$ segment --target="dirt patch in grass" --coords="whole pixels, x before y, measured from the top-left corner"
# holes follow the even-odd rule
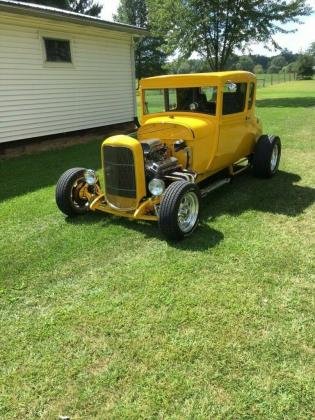
[[[63,149],[75,145],[88,143],[95,140],[101,140],[113,135],[122,134],[127,134],[135,131],[135,126],[133,122],[129,123],[117,124],[110,126],[87,130],[56,135],[30,139],[0,144],[0,159],[7,159],[24,155],[28,155],[45,151]]]

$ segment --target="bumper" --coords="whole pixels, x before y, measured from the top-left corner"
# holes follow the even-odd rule
[[[98,195],[90,204],[90,210],[95,211],[100,211],[122,217],[133,219],[142,220],[157,221],[158,217],[151,213],[155,213],[155,208],[160,202],[159,198],[153,197],[146,200],[140,203],[138,207],[135,211],[122,211],[111,206],[106,202],[104,195]]]

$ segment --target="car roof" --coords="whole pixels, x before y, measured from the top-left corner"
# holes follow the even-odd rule
[[[166,88],[189,87],[224,85],[227,81],[236,82],[241,82],[256,81],[256,76],[252,73],[245,71],[224,71],[220,72],[198,73],[165,75],[157,76],[141,79],[140,86],[142,89],[153,88]]]

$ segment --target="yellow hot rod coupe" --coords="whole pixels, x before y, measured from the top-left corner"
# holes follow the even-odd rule
[[[115,135],[104,140],[101,147],[101,155],[104,178],[104,191],[101,187],[95,171],[91,169],[73,168],[66,171],[60,178],[56,187],[56,201],[60,210],[67,215],[71,216],[97,210],[116,215],[136,219],[158,221],[160,229],[168,240],[179,240],[191,234],[198,224],[201,198],[214,189],[230,181],[233,176],[250,166],[255,176],[268,178],[275,174],[278,168],[281,150],[280,140],[278,136],[262,134],[262,124],[255,115],[256,78],[254,74],[242,71],[228,71],[212,73],[158,76],[144,79],[140,81],[141,108],[140,125],[135,136]]]

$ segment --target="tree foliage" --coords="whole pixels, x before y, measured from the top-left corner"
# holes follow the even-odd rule
[[[49,6],[75,12],[92,16],[99,16],[103,6],[98,4],[99,3],[94,3],[94,0],[16,0],[18,1],[22,1],[27,3],[31,3],[45,6]]]
[[[313,56],[309,54],[305,54],[301,55],[297,62],[297,67],[296,65],[297,71],[297,76],[300,78],[310,78],[313,76],[314,72],[313,68],[314,66],[315,61]]]
[[[161,46],[164,41],[160,36],[153,37],[144,37],[136,41],[135,50],[135,56],[136,78],[141,79],[139,78],[161,74],[163,71],[163,67],[166,61],[166,54],[161,50]],[[150,30],[150,24],[148,18],[148,9],[145,0],[121,0],[117,13],[114,17],[114,20],[119,22],[138,26]]]
[[[312,11],[306,4],[306,0],[295,0],[285,1],[271,0],[267,1],[251,0],[161,0],[157,3],[153,0],[148,0],[150,16],[155,33],[164,34],[166,41],[166,51],[171,52],[178,51],[181,55],[187,58],[195,51],[207,61],[212,70],[224,69],[229,58],[236,49],[243,50],[251,41],[270,43],[279,48],[273,37],[278,32],[286,33],[291,31],[283,29],[282,25],[289,22],[299,22],[299,16],[309,15]]]
[[[250,56],[241,56],[235,66],[236,69],[239,70],[243,70],[252,72],[255,64],[253,60]]]
[[[172,74],[195,73],[199,73],[208,72],[210,71],[209,66],[205,60],[197,59],[191,59],[187,60],[179,58],[180,59],[174,59],[174,60],[167,63],[164,67],[167,73]]]
[[[253,60],[255,64],[257,64],[261,65],[264,71],[267,69],[270,61],[270,58],[266,56],[262,55],[258,55],[252,54],[251,57]]]
[[[70,9],[75,12],[92,16],[99,16],[101,12],[103,6],[97,3],[96,2],[95,4],[93,0],[68,0],[69,2]]]
[[[293,61],[291,62],[286,66],[282,69],[285,73],[297,73],[297,61]]]
[[[268,69],[268,73],[279,73],[282,69],[284,67],[287,65],[287,62],[284,56],[283,55],[279,55],[274,57],[271,59],[270,65]]]
[[[312,42],[307,50],[307,53],[313,56],[314,58],[315,56],[315,41],[313,42]]]
[[[263,74],[264,72],[264,70],[261,64],[256,64],[253,69],[253,72],[256,74]]]
[[[297,59],[298,55],[298,54],[293,53],[289,50],[286,48],[285,48],[281,50],[281,54],[280,55],[284,58],[287,63],[289,63]]]
[[[233,53],[229,58],[226,65],[226,69],[233,70],[237,69],[251,71],[256,74],[269,73],[277,73],[281,72],[290,73],[297,73],[297,60],[302,56],[285,49],[281,53],[271,57],[269,57],[262,55],[242,55],[238,56]],[[198,58],[199,59],[188,59],[177,57],[165,65],[166,73],[188,73],[207,72],[211,71],[206,60]]]

